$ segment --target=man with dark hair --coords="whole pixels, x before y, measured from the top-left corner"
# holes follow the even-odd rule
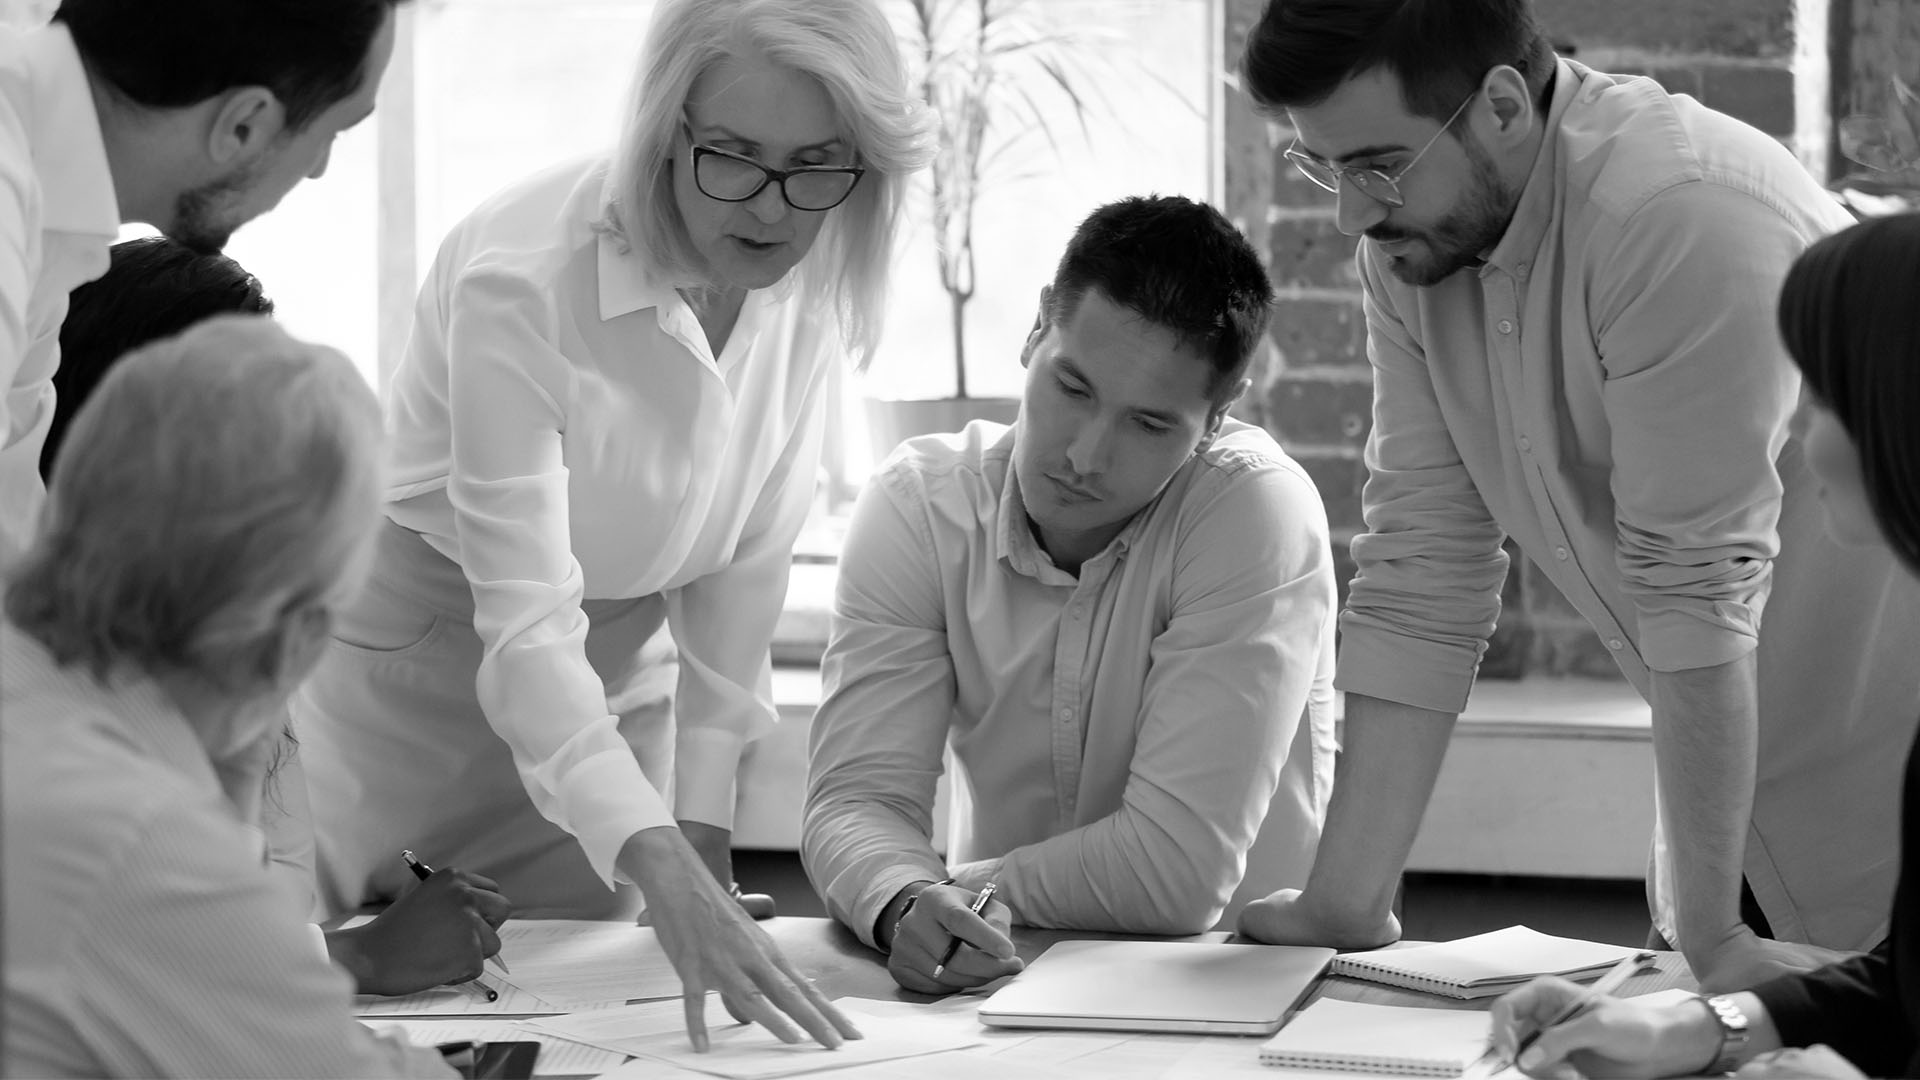
[[[1061,258],[1021,357],[1029,376],[1014,427],[985,423],[904,443],[868,486],[854,515],[841,562],[833,639],[823,663],[825,697],[814,721],[802,860],[833,915],[890,958],[891,973],[906,988],[938,994],[981,984],[1019,967],[1005,931],[1010,922],[1091,930],[1182,935],[1206,930],[1236,901],[1300,879],[1312,857],[1332,769],[1331,665],[1334,594],[1325,512],[1310,481],[1264,431],[1226,418],[1269,316],[1272,289],[1251,247],[1215,210],[1178,197],[1121,200],[1093,212]],[[946,859],[931,842],[934,789],[947,753],[957,765]],[[989,881],[996,897],[978,916],[968,906]],[[968,943],[944,966],[941,956],[954,938]]]
[[[0,443],[0,565],[20,549],[44,495],[37,466],[52,415],[59,330],[70,290],[107,270],[109,248],[123,222],[146,222],[197,251],[218,251],[236,227],[271,208],[303,178],[324,173],[334,137],[369,114],[394,41],[391,0],[63,0],[48,28],[0,31],[0,241]]]
[[[53,376],[55,407],[39,462],[42,479],[48,479],[69,423],[113,365],[129,351],[151,342],[174,335],[217,313],[271,315],[275,307],[258,278],[225,254],[199,252],[167,237],[154,235],[113,245],[110,267],[104,275],[74,289],[69,296],[69,311],[59,330],[60,364]]]
[[[1649,884],[1656,935],[1681,947],[1703,987],[1724,991],[1873,945],[1883,934],[1894,879],[1901,754],[1912,735],[1920,671],[1908,655],[1920,632],[1920,597],[1885,555],[1839,551],[1824,533],[1798,442],[1787,430],[1800,385],[1773,328],[1779,282],[1799,251],[1849,218],[1775,139],[1645,79],[1605,75],[1549,53],[1526,0],[1272,0],[1249,37],[1243,73],[1256,102],[1285,115],[1297,136],[1285,155],[1312,181],[1337,195],[1339,228],[1356,235],[1376,395],[1356,574],[1344,615],[1338,685],[1347,692],[1344,754],[1319,859],[1303,892],[1283,891],[1243,912],[1241,930],[1265,940],[1370,947],[1398,937],[1390,899],[1498,611],[1510,535],[1589,621],[1651,707],[1660,811]]]

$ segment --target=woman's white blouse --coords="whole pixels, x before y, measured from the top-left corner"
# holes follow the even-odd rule
[[[842,351],[831,312],[802,311],[792,278],[750,295],[717,359],[689,306],[592,225],[603,207],[607,162],[595,159],[546,171],[490,199],[450,232],[422,289],[407,353],[387,392],[392,466],[387,514],[462,566],[472,589],[482,654],[477,694],[491,727],[510,744],[526,788],[539,811],[578,838],[597,872],[610,881],[620,847],[636,831],[684,819],[731,827],[734,774],[743,745],[773,725],[768,649],[785,594],[791,550],[815,491],[827,373]],[[583,651],[587,624],[581,600],[662,595],[680,655],[673,808],[644,777]]]

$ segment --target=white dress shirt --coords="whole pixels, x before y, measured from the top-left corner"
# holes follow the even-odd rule
[[[44,646],[9,623],[0,623],[0,891],[4,898],[5,1076],[357,1077],[453,1075],[437,1053],[374,1034],[350,1016],[351,980],[315,951],[304,913],[266,865],[262,837],[229,798],[191,727],[154,683],[127,677],[102,687],[81,667],[58,668]]]
[[[522,780],[539,812],[577,837],[595,870],[611,882],[618,849],[636,831],[684,819],[731,827],[734,775],[743,745],[775,724],[768,648],[784,600],[792,546],[812,502],[822,437],[824,388],[842,349],[832,312],[802,310],[792,278],[749,294],[721,354],[715,357],[693,312],[675,291],[653,284],[641,263],[593,226],[605,203],[606,162],[599,159],[546,171],[484,203],[447,237],[420,296],[413,338],[388,395],[393,469],[388,514],[463,567],[474,597],[474,625],[484,647],[476,684],[489,723],[512,748]],[[582,600],[665,595],[669,627],[680,651],[673,809],[648,783],[609,709],[604,687],[585,657]]]
[[[1247,873],[1257,894],[1305,882],[1331,789],[1334,743],[1332,678],[1335,589],[1325,512],[1312,482],[1263,430],[1229,420],[1217,440],[1176,471],[1164,491],[1074,576],[1056,567],[1035,541],[1011,461],[1015,429],[977,421],[960,433],[912,440],[899,449],[863,493],[843,551],[831,644],[822,665],[826,694],[814,722],[802,859],[832,914],[869,943],[879,912],[905,884],[950,876],[973,889],[992,879],[1017,920],[1030,925],[1131,933],[1192,934],[1215,924]],[[934,852],[930,834],[934,789],[948,751],[958,766],[948,858]]]
[[[59,360],[59,331],[72,289],[105,273],[120,223],[118,205],[89,85],[71,35],[63,24],[27,31],[0,26],[0,384],[6,395],[0,405],[0,565],[24,549],[44,495],[38,462],[54,413],[53,375]]]

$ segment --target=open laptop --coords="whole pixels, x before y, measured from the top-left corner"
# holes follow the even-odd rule
[[[1152,941],[1073,940],[1056,943],[981,1005],[978,1018],[989,1026],[1261,1035],[1273,1034],[1327,965],[1336,951],[1330,948]]]

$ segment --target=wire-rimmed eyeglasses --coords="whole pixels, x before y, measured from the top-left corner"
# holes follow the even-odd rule
[[[801,166],[784,170],[772,169],[749,157],[694,142],[690,127],[687,132],[691,148],[695,185],[706,197],[725,202],[743,202],[753,199],[769,184],[777,184],[785,202],[796,210],[823,211],[836,207],[849,196],[866,170],[859,166]]]
[[[1428,151],[1455,123],[1478,93],[1477,89],[1457,106],[1449,118],[1406,164],[1390,174],[1382,170],[1355,166],[1335,166],[1298,148],[1297,140],[1284,151],[1284,156],[1307,178],[1322,189],[1338,194],[1342,177],[1348,180],[1362,193],[1390,207],[1402,207],[1405,203],[1397,184],[1425,156]]]

